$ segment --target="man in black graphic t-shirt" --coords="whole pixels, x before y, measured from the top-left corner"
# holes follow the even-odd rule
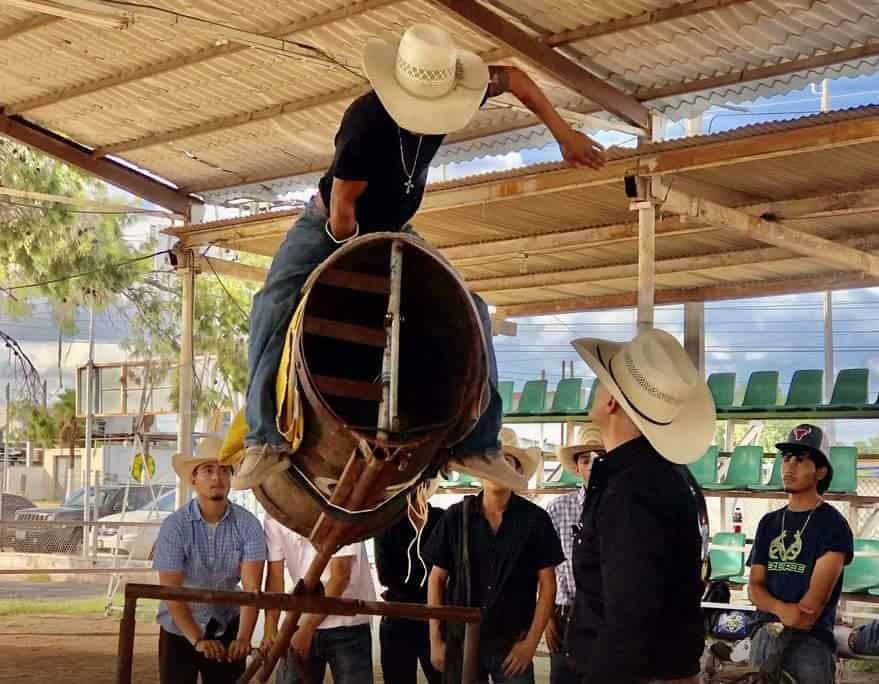
[[[507,66],[487,67],[477,54],[455,48],[451,36],[441,27],[418,23],[408,29],[397,43],[371,38],[364,51],[363,66],[373,90],[353,102],[345,114],[335,139],[335,155],[331,166],[320,182],[319,190],[287,235],[274,259],[264,285],[253,299],[248,355],[247,423],[246,452],[232,482],[233,489],[255,488],[272,474],[287,469],[290,446],[276,427],[275,381],[287,330],[301,290],[310,273],[341,244],[365,232],[411,230],[408,223],[420,206],[431,162],[447,134],[465,127],[487,98],[511,92],[546,125],[558,142],[563,157],[570,165],[600,168],[604,162],[603,148],[565,122],[538,86],[522,70]],[[457,447],[458,457],[497,457],[502,413],[487,305],[478,297],[474,297],[489,346],[489,379],[492,391],[489,405],[472,434]]]
[[[828,449],[827,439],[820,427],[804,424],[792,430],[787,441],[777,444],[783,458],[783,483],[790,500],[786,507],[768,514],[760,521],[749,561],[751,568],[749,593],[758,610],[758,619],[782,623],[794,637],[784,654],[783,667],[801,684],[826,684],[834,681],[835,665],[833,628],[841,589],[843,567],[852,561],[853,536],[845,517],[820,497],[830,485],[834,473],[827,457]],[[784,642],[768,625],[760,628],[754,636],[751,651],[751,664],[760,666],[781,649]]]

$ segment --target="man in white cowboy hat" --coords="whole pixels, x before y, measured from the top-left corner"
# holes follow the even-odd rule
[[[490,467],[479,475],[484,483],[482,492],[450,507],[431,536],[424,553],[425,560],[433,566],[428,580],[428,606],[453,605],[479,607],[483,609],[478,658],[478,682],[534,683],[533,656],[553,610],[556,587],[554,568],[565,559],[560,542],[549,517],[542,508],[517,495],[506,485],[492,480]],[[444,682],[460,683],[461,633],[452,624],[446,625],[445,635],[440,621],[430,620],[431,659],[435,668],[444,672]],[[526,484],[539,464],[539,458],[519,462],[514,466]],[[535,451],[504,448],[504,459],[518,461],[516,454],[531,455]]]
[[[551,654],[550,667],[550,684],[578,684],[579,678],[572,664],[570,651],[566,642],[568,626],[573,614],[576,589],[573,572],[572,559],[575,526],[579,523],[582,513],[586,489],[589,482],[593,460],[605,456],[600,430],[594,425],[582,425],[578,427],[574,444],[558,448],[557,455],[561,466],[570,474],[581,479],[583,484],[578,490],[555,498],[549,504],[546,510],[560,539],[566,560],[555,569],[557,589],[554,614],[547,626],[545,637]]]
[[[275,383],[285,336],[302,288],[309,274],[342,243],[366,232],[412,230],[409,222],[421,204],[431,162],[447,134],[467,126],[486,98],[511,92],[547,126],[560,145],[562,156],[571,165],[599,168],[605,161],[602,148],[563,120],[537,85],[523,71],[507,66],[487,67],[477,54],[457,48],[448,31],[430,24],[415,24],[394,40],[369,39],[363,52],[363,66],[373,90],[354,101],[345,113],[335,139],[335,155],[314,196],[285,239],[273,261],[263,288],[254,296],[250,325],[246,414],[249,431],[245,439],[246,453],[233,482],[234,489],[254,488],[273,473],[286,469],[289,445],[276,428]],[[496,453],[502,413],[495,358],[491,346],[490,316],[483,300],[474,297],[488,342],[492,397],[482,421],[457,451],[463,454]]]
[[[250,512],[226,499],[230,490],[231,468],[218,462],[222,439],[212,435],[202,439],[192,457],[175,454],[172,465],[179,478],[191,485],[197,496],[163,521],[154,550],[154,568],[159,571],[160,583],[165,586],[178,586],[215,590],[235,590],[240,583],[245,591],[260,591],[266,555],[266,547],[260,523]],[[232,684],[244,671],[246,658],[251,650],[251,640],[258,613],[257,608],[169,601],[160,603],[157,620],[161,627],[159,641],[159,675],[162,684],[195,684],[200,673],[204,684]]]
[[[699,504],[682,465],[697,460],[712,442],[716,416],[710,391],[677,339],[661,330],[647,330],[625,345],[598,339],[579,339],[572,343],[600,381],[589,417],[600,431],[607,455],[594,461],[573,553],[573,565],[577,592],[569,645],[583,684],[633,684],[652,681],[696,682],[705,638],[700,603],[703,587]]]

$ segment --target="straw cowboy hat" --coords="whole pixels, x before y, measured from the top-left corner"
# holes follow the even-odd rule
[[[488,67],[476,53],[456,48],[451,36],[442,28],[430,24],[418,23],[406,30],[402,37],[391,40],[372,38],[366,43],[363,54],[363,66],[370,83],[387,111],[400,127],[417,134],[445,134],[466,127],[481,105],[487,88],[489,77]]]
[[[600,431],[596,425],[583,425],[578,427],[574,444],[557,448],[557,457],[563,468],[573,475],[580,477],[577,466],[576,460],[578,455],[587,452],[599,450],[604,450],[603,442]]]
[[[530,480],[536,472],[541,460],[542,453],[539,447],[519,448],[517,434],[511,428],[502,428],[500,435],[502,445],[501,454],[491,460],[478,456],[459,460],[455,459],[449,462],[449,468],[485,480],[489,480],[499,485],[515,490],[527,489]]]
[[[635,425],[662,456],[673,463],[686,464],[694,462],[702,456],[712,440],[715,428],[716,415],[713,399],[707,384],[675,337],[661,330],[651,329],[640,333],[626,345],[589,337],[571,342],[576,350],[596,374],[600,382],[620,404]]]
[[[223,445],[223,439],[216,435],[208,435],[201,439],[196,449],[195,453],[191,456],[185,456],[180,453],[175,453],[172,460],[172,464],[173,468],[182,481],[188,482],[191,480],[194,470],[199,466],[206,463],[218,463],[220,458],[221,449]]]

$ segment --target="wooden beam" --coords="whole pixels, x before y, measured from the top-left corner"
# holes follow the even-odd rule
[[[752,216],[739,210],[686,194],[671,187],[661,187],[655,188],[655,197],[661,197],[663,210],[694,218],[706,224],[734,230],[756,240],[784,248],[792,252],[820,260],[845,270],[858,270],[879,278],[879,257],[844,245],[838,244],[821,237],[790,228],[781,223]]]
[[[650,122],[649,111],[637,100],[596,77],[577,64],[541,42],[495,12],[472,0],[436,0],[438,4],[444,6],[471,25],[491,35],[508,46],[517,54],[533,63],[576,92],[629,123],[645,130],[649,130]]]
[[[190,204],[202,204],[200,200],[126,166],[111,160],[93,158],[88,148],[40,127],[18,117],[9,117],[0,115],[0,134],[39,150],[61,161],[82,169],[111,184],[128,191],[135,195],[183,216],[189,216]]]
[[[314,335],[383,349],[386,345],[386,333],[384,329],[346,323],[338,321],[308,316],[303,323],[305,332]]]
[[[320,392],[327,395],[373,402],[380,402],[382,398],[382,386],[366,382],[321,375],[312,375],[312,379]]]
[[[468,287],[482,295],[489,297],[492,293],[599,282],[609,284],[613,281],[632,279],[638,277],[638,263],[626,263],[602,266],[572,269],[560,271],[501,276],[467,280]],[[815,257],[802,257],[780,247],[759,248],[664,259],[655,262],[655,275],[697,272],[709,273],[717,269],[783,261],[801,261]],[[871,235],[844,239],[833,242],[852,248],[872,250],[879,249],[879,235]]]
[[[217,276],[260,283],[264,282],[268,269],[217,258],[204,256],[197,256],[196,263],[197,272],[209,274],[215,273]]]
[[[50,2],[45,0],[4,0],[0,3],[28,11],[46,14],[65,19],[69,19],[100,28],[111,29],[126,29],[130,24],[130,20],[126,12],[114,8],[108,3],[99,4],[86,1],[77,3],[66,0],[54,0]]]
[[[695,16],[708,12],[715,11],[738,5],[746,4],[754,0],[693,0],[668,7],[598,23],[559,32],[544,37],[541,42],[553,46],[566,45],[588,39],[646,27],[653,27],[667,22]]]
[[[716,301],[763,297],[831,290],[854,289],[879,286],[879,278],[845,272],[805,278],[793,279],[762,280],[737,283],[733,285],[718,285],[694,288],[657,290],[655,300],[657,305],[678,304],[691,301]],[[497,307],[496,314],[506,317],[520,317],[633,307],[637,301],[637,292],[624,293],[571,298],[559,300],[534,302]]]
[[[40,14],[31,18],[7,27],[0,31],[0,41],[21,37],[27,33],[53,24],[63,20],[62,18],[53,16],[48,16]]]
[[[83,210],[92,210],[98,212],[145,215],[173,219],[173,214],[162,211],[145,209],[141,206],[92,199],[80,197],[72,197],[17,189],[0,186],[0,196],[10,197],[16,199],[28,200],[40,203],[49,203],[70,205]],[[40,206],[38,203],[31,206]]]

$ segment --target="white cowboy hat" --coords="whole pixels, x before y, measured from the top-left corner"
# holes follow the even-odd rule
[[[364,47],[363,64],[367,77],[388,113],[401,128],[417,134],[445,134],[466,127],[481,105],[487,88],[489,76],[488,67],[476,53],[457,49],[447,31],[435,25],[419,23],[408,28],[401,38],[390,41],[371,37]]]
[[[620,404],[635,425],[662,456],[673,463],[686,464],[694,462],[702,456],[712,441],[715,429],[716,414],[712,395],[705,381],[675,337],[661,330],[651,329],[640,333],[630,342],[622,344],[600,339],[584,338],[571,342],[576,350],[596,374],[600,382]]]
[[[541,460],[542,454],[539,447],[522,448],[518,446],[518,438],[511,428],[502,428],[500,435],[502,444],[501,453],[493,458],[487,459],[481,455],[459,459],[454,459],[449,462],[449,467],[457,471],[485,480],[489,480],[497,484],[515,491],[527,489],[530,480],[536,472]]]
[[[221,451],[223,444],[222,438],[216,435],[207,435],[200,440],[195,452],[192,456],[185,456],[180,453],[175,453],[172,459],[172,464],[173,468],[182,481],[189,482],[195,469],[199,466],[205,463],[218,463],[220,458]]]
[[[576,457],[581,453],[604,449],[600,431],[596,425],[582,425],[578,427],[574,444],[557,448],[557,458],[564,469],[575,476],[580,477],[577,466]]]

